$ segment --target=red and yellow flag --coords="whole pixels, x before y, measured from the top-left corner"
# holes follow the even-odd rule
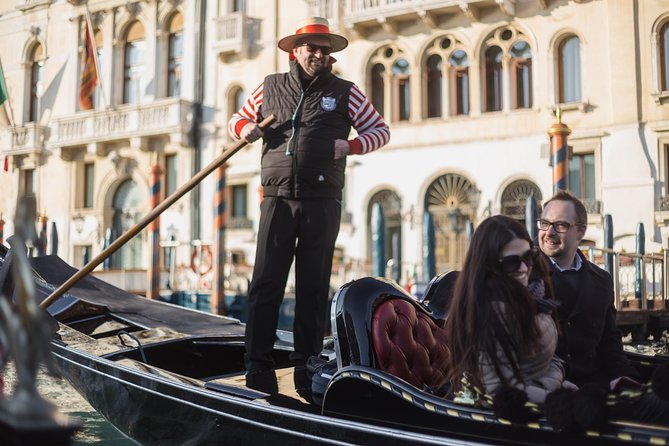
[[[93,99],[93,95],[98,82],[98,77],[97,68],[95,60],[96,51],[94,42],[90,30],[90,26],[86,22],[85,31],[85,37],[84,48],[82,56],[82,65],[80,86],[79,93],[79,102],[82,110],[88,110],[94,108]]]

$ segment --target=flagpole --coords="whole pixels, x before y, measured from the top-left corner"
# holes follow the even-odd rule
[[[7,100],[6,100],[9,111],[8,117],[10,122],[10,127],[14,128],[15,126],[13,112],[13,107],[11,106],[11,102],[8,89],[7,90]],[[0,73],[2,73],[4,83],[6,88],[6,78],[4,74],[4,69],[2,66],[1,58],[0,60]],[[3,102],[3,107],[5,106]]]
[[[106,109],[107,107],[107,102],[105,92],[103,87],[101,74],[99,65],[98,63],[97,48],[95,40],[95,36],[92,25],[92,20],[90,12],[88,8],[88,4],[86,2],[86,13],[85,20],[87,29],[90,36],[93,48],[93,52],[92,56],[96,69],[96,76],[98,81],[98,85],[100,89],[100,94],[103,104],[103,108]]]

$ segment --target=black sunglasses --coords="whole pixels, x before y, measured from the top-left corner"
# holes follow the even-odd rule
[[[316,53],[319,49],[323,55],[328,55],[332,52],[332,48],[331,47],[312,44],[310,43],[305,43],[299,46],[307,47],[305,48],[311,53]]]
[[[525,264],[529,269],[533,266],[538,253],[537,247],[533,247],[521,255],[511,255],[503,257],[499,259],[499,263],[503,272],[506,274],[511,274],[515,272],[519,269],[521,262]]]

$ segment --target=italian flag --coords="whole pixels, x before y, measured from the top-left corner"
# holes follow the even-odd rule
[[[13,124],[10,114],[7,112],[7,108],[9,105],[9,98],[5,80],[4,73],[2,69],[2,65],[0,63],[0,129],[4,129],[14,125]],[[9,163],[8,156],[4,154],[3,165],[3,169],[6,173],[9,169]]]
[[[0,126],[7,127],[13,125],[10,116],[7,112],[8,100],[8,94],[4,74],[0,63]]]

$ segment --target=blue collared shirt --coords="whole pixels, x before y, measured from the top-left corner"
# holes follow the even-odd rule
[[[583,263],[581,258],[577,253],[575,256],[575,260],[573,266],[565,268],[563,268],[559,265],[555,261],[552,257],[548,257],[551,262],[556,269],[560,272],[571,270],[577,271],[581,268]]]

